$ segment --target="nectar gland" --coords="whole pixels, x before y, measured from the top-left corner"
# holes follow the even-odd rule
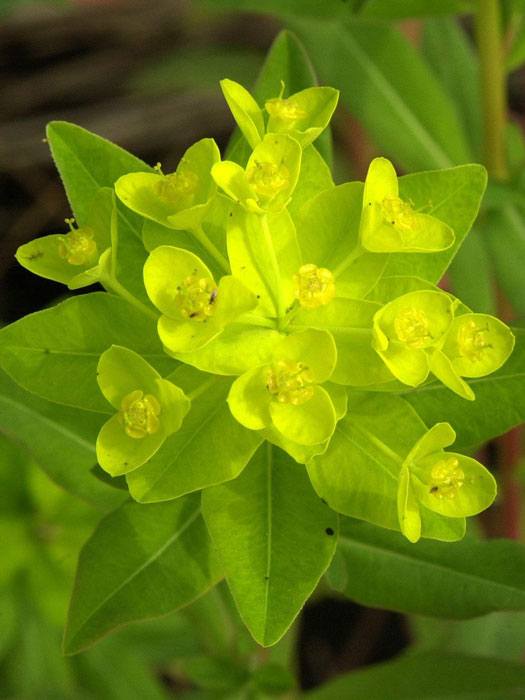
[[[160,425],[159,416],[161,411],[161,407],[158,401],[152,394],[146,394],[142,391],[138,389],[128,394],[122,399],[119,417],[127,435],[132,438],[140,439],[157,432]]]
[[[249,183],[259,196],[272,198],[288,185],[290,178],[288,168],[283,164],[278,165],[270,162],[257,162],[248,170],[247,177]]]
[[[488,327],[480,327],[474,320],[470,320],[460,326],[457,335],[457,340],[458,350],[460,357],[464,357],[472,361],[478,361],[482,359],[484,352],[493,346],[488,341],[488,337],[489,331]]]
[[[269,115],[273,117],[289,123],[290,127],[297,121],[307,115],[306,111],[290,98],[285,99],[279,98],[275,98],[266,101],[265,108]]]
[[[400,312],[394,321],[394,328],[398,339],[409,347],[417,349],[423,348],[431,344],[433,339],[430,333],[428,319],[424,311],[417,308],[409,308]]]
[[[60,237],[58,251],[59,256],[67,261],[70,265],[84,265],[90,262],[96,256],[97,250],[97,245],[94,236],[94,231],[89,227],[74,228],[74,219],[66,219],[65,222],[70,226],[70,233]]]
[[[281,403],[290,403],[293,405],[300,405],[311,399],[314,393],[313,378],[309,369],[304,363],[285,360],[278,360],[271,368],[268,373],[267,380],[267,386],[268,390],[275,400]]]
[[[180,312],[185,318],[198,321],[204,321],[214,313],[214,306],[217,296],[217,289],[213,280],[209,277],[199,277],[195,274],[189,276],[177,287],[176,291],[175,302]]]
[[[335,297],[335,285],[333,275],[328,269],[318,267],[313,264],[306,264],[301,267],[296,275],[294,274],[295,296],[303,308],[312,309],[318,308],[329,303]]]
[[[462,469],[460,468],[458,458],[451,457],[438,461],[432,468],[430,475],[431,484],[430,489],[430,493],[440,500],[445,499],[453,499],[465,481],[465,475]]]

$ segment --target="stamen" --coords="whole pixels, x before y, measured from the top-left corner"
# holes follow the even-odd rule
[[[75,265],[83,265],[91,261],[97,255],[97,245],[94,239],[94,231],[88,227],[83,227],[76,229],[73,226],[75,219],[65,219],[70,228],[70,233],[66,234],[60,238],[58,248],[58,254],[70,264]]]
[[[467,358],[472,361],[477,361],[481,360],[485,350],[492,347],[488,339],[489,330],[488,326],[484,327],[480,327],[474,320],[470,319],[460,325],[457,334],[457,340],[459,355]]]
[[[176,288],[175,301],[182,315],[186,318],[198,321],[204,321],[214,313],[215,305],[218,293],[215,283],[211,278],[199,277],[195,274],[189,276]]]
[[[433,467],[430,474],[431,483],[429,492],[439,499],[453,499],[465,481],[465,475],[462,469],[460,468],[458,459],[454,457],[452,457],[438,461]]]
[[[333,275],[328,269],[318,267],[313,264],[306,264],[301,267],[296,275],[294,275],[295,295],[302,307],[310,309],[314,309],[327,304],[335,297],[335,285]]]
[[[408,346],[414,348],[422,348],[428,345],[432,341],[432,337],[429,331],[429,323],[426,314],[420,309],[414,308],[408,308],[400,312],[394,321],[394,326],[396,334],[399,340]]]
[[[187,197],[194,194],[199,184],[199,177],[193,172],[185,169],[185,171],[173,173],[162,177],[156,185],[157,193],[160,197],[169,202],[175,202],[182,197]]]
[[[287,187],[290,177],[288,169],[283,163],[279,165],[269,162],[260,163],[256,162],[249,170],[247,174],[248,181],[259,196],[271,198],[283,189]]]
[[[149,394],[145,395],[143,391],[137,389],[125,396],[122,400],[119,414],[119,418],[128,436],[137,439],[143,438],[158,431],[160,425],[159,416],[161,411],[161,407],[158,401],[153,395]]]
[[[295,122],[307,115],[307,112],[303,109],[291,98],[282,99],[280,98],[275,98],[266,101],[265,108],[269,115],[275,118],[288,122],[291,127]]]
[[[414,210],[410,204],[397,197],[386,197],[381,203],[383,215],[386,221],[392,225],[399,233],[403,242],[408,245],[414,241],[415,230],[417,221]]]
[[[310,370],[304,363],[285,360],[278,360],[269,371],[267,377],[267,386],[268,390],[277,401],[281,403],[290,403],[293,405],[300,405],[311,399],[314,393],[313,378]]]

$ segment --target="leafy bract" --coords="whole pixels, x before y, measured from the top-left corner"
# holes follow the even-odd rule
[[[502,540],[479,541],[469,538],[452,546],[445,543],[422,540],[416,544],[411,544],[393,533],[364,522],[342,517],[338,550],[342,555],[344,567],[347,573],[342,591],[350,598],[363,605],[385,608],[403,612],[445,618],[466,618],[485,614],[494,610],[523,609],[525,605],[524,548],[520,543]],[[403,586],[397,585],[400,580],[404,582]]]
[[[167,504],[141,505],[129,501],[104,518],[80,554],[74,589],[69,611],[64,641],[65,653],[75,653],[89,646],[114,628],[133,621],[166,614],[191,602],[202,594],[220,579],[221,573],[200,514],[199,499],[194,496],[188,496]]]
[[[173,368],[173,361],[162,352],[162,347],[156,335],[155,322],[125,301],[109,294],[96,292],[69,299],[49,309],[31,314],[0,331],[0,365],[14,380],[27,390],[51,401],[103,413],[110,413],[111,409],[100,393],[96,384],[96,367],[100,354],[114,344],[120,344],[140,354],[163,374]]]
[[[229,483],[204,490],[202,504],[204,517],[212,539],[219,552],[226,576],[241,617],[258,643],[268,646],[277,642],[289,627],[331,560],[337,539],[337,517],[314,493],[302,466],[294,464],[282,451],[265,444],[257,452],[240,477]]]

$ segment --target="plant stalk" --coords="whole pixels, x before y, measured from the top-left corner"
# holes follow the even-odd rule
[[[484,153],[485,163],[490,175],[497,180],[505,180],[509,177],[505,147],[505,128],[507,119],[506,98],[506,80],[503,45],[501,13],[500,0],[478,0],[478,9],[476,17],[476,35],[479,55],[482,105],[482,109],[484,120]]]

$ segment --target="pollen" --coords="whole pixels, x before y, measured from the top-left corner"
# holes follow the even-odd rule
[[[301,267],[296,275],[294,275],[295,295],[302,307],[309,309],[315,309],[327,304],[335,297],[335,285],[333,276],[329,269],[317,267],[315,264],[306,264]]]
[[[137,439],[143,438],[158,431],[160,425],[159,416],[161,411],[161,407],[157,399],[152,394],[146,394],[142,391],[138,389],[125,396],[122,400],[119,415],[120,420],[124,427],[126,434],[130,437]]]
[[[429,492],[439,499],[453,499],[465,481],[465,475],[462,469],[460,468],[458,459],[454,457],[439,460],[432,468],[430,475],[431,483]]]
[[[300,405],[311,399],[314,393],[313,377],[310,370],[304,363],[285,360],[279,360],[270,368],[267,378],[267,386],[268,390],[275,400],[281,403],[290,403],[293,405]]]
[[[305,117],[307,115],[306,111],[299,106],[296,102],[289,98],[285,99],[279,98],[275,98],[266,101],[265,108],[269,115],[273,117],[289,123],[290,126],[300,119]]]
[[[186,171],[178,172],[163,176],[157,185],[157,193],[165,200],[171,202],[179,200],[182,197],[187,197],[194,194],[199,184],[199,178],[193,171],[185,170]]]
[[[175,302],[179,309],[182,315],[186,318],[198,321],[204,321],[214,313],[214,306],[217,296],[217,289],[213,280],[209,277],[200,277],[196,275],[190,275],[176,288]]]
[[[73,227],[74,219],[66,219],[66,223],[70,225],[70,232],[59,239],[58,255],[72,265],[83,265],[88,263],[96,256],[97,250],[97,245],[94,236],[94,231],[89,227],[83,227],[76,229]]]
[[[488,340],[489,331],[488,327],[481,327],[472,319],[460,325],[457,335],[457,340],[459,355],[473,361],[477,361],[481,360],[485,350],[492,347]]]
[[[283,164],[278,165],[270,162],[256,162],[247,173],[247,180],[259,196],[271,198],[288,186],[290,178],[288,168]]]
[[[398,339],[409,347],[418,349],[426,347],[431,343],[432,339],[429,329],[429,324],[427,316],[423,310],[416,308],[407,308],[399,313],[394,322],[395,331]]]

